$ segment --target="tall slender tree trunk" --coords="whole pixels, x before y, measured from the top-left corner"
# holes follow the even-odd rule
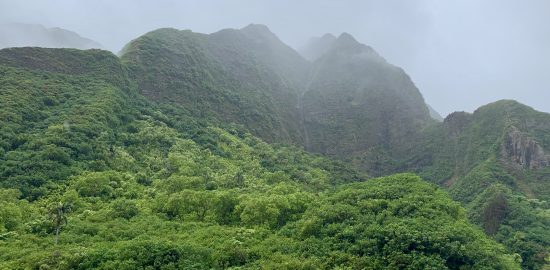
[[[58,245],[59,237],[60,227],[58,226],[56,228],[55,239],[55,243],[56,247]]]

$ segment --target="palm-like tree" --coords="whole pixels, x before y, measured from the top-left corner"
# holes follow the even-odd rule
[[[69,203],[63,202],[59,202],[57,205],[50,210],[50,220],[51,218],[55,227],[55,243],[56,247],[58,245],[59,237],[60,232],[62,227],[67,224],[67,219],[66,215],[71,211],[71,206]]]

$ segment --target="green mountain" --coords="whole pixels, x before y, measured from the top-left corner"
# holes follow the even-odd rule
[[[525,269],[537,269],[548,265],[548,256],[550,249],[549,182],[549,151],[550,116],[513,101],[501,101],[481,107],[472,114],[460,112],[451,114],[441,124],[431,119],[439,120],[430,107],[425,104],[418,90],[403,71],[389,64],[369,47],[358,43],[349,35],[343,34],[337,40],[328,35],[310,42],[309,47],[301,53],[311,59],[316,59],[313,79],[304,97],[304,124],[307,128],[308,142],[306,149],[336,157],[349,162],[372,175],[383,175],[396,172],[411,171],[417,173],[425,179],[448,189],[453,198],[468,208],[470,220],[483,227],[486,233],[494,237],[524,258],[523,265]]]
[[[351,35],[344,33],[338,37],[327,51],[313,63],[313,68],[305,91],[302,96],[303,124],[306,136],[306,149],[349,161],[372,174],[379,175],[387,174],[395,170],[395,161],[404,157],[412,141],[419,136],[421,129],[433,121],[430,117],[428,109],[420,93],[403,70],[388,63],[371,48],[356,41]]]
[[[511,254],[467,220],[466,212],[442,190],[412,174],[402,174],[367,180],[365,176],[342,163],[289,146],[269,144],[247,132],[243,126],[222,122],[214,109],[211,118],[197,116],[198,108],[183,100],[176,102],[158,102],[169,96],[177,99],[176,93],[153,94],[155,89],[135,73],[144,67],[159,71],[159,86],[172,85],[166,78],[177,78],[168,72],[178,58],[163,58],[154,65],[138,67],[127,54],[120,60],[108,51],[92,50],[22,48],[0,50],[0,269],[259,269],[519,269],[520,256]],[[209,102],[219,93],[216,87],[204,87],[201,93]],[[178,35],[195,35],[189,32],[161,30]],[[140,48],[139,42],[134,41],[127,51]]]
[[[0,48],[15,47],[32,47],[63,48],[90,49],[94,48],[99,49],[103,46],[92,40],[83,37],[74,32],[60,28],[47,28],[41,25],[16,23],[7,23],[3,24],[0,24]]]
[[[224,122],[233,122],[243,125],[254,134],[269,142],[302,142],[302,134],[297,121],[299,113],[295,105],[300,87],[299,78],[305,77],[300,74],[307,72],[307,63],[294,51],[283,43],[264,26],[251,25],[239,30],[227,29],[208,35],[172,29],[160,29],[149,33],[131,42],[123,49],[121,59],[130,68],[132,76],[136,79],[140,92],[150,99],[161,103],[178,104],[200,117],[209,117]]]
[[[484,107],[474,114],[452,113],[443,123],[439,123],[407,74],[401,69],[390,64],[371,48],[356,41],[352,36],[344,33],[337,38],[329,35],[313,40],[301,52],[309,61],[302,58],[282,42],[263,25],[251,25],[239,30],[225,30],[209,35],[173,30],[158,30],[147,34],[130,43],[122,53],[122,59],[130,68],[130,73],[138,82],[139,91],[150,99],[162,104],[182,105],[196,117],[206,117],[216,123],[230,122],[238,124],[263,140],[298,145],[310,152],[318,153],[344,161],[374,176],[411,171],[449,190],[452,196],[469,209],[469,219],[484,228],[486,232],[506,245],[512,251],[522,255],[524,267],[528,269],[540,268],[547,263],[549,250],[547,187],[547,165],[538,158],[544,152],[547,130],[542,129],[549,116],[545,114],[516,112],[512,114],[505,111],[522,106],[504,102],[497,111],[488,110]],[[516,134],[515,144],[540,145],[510,149],[508,154],[526,164],[535,159],[537,168],[512,166],[510,162],[502,162],[504,134]],[[506,196],[506,214],[495,214],[488,210],[505,203],[493,204]],[[519,133],[509,133],[509,120],[505,115],[512,115]],[[531,196],[536,189],[541,197]],[[491,218],[500,215],[508,217]],[[519,200],[517,204],[510,201]]]
[[[426,130],[424,137],[416,146],[412,159],[408,161],[408,167],[415,171],[424,178],[447,188],[454,199],[462,202],[469,210],[471,220],[483,227],[486,232],[507,245],[515,252],[523,255],[525,268],[533,269],[544,264],[550,244],[550,226],[549,205],[550,193],[548,180],[550,175],[550,114],[538,112],[531,108],[512,100],[503,100],[481,107],[472,114],[461,112],[450,114],[443,122]]]
[[[282,42],[264,25],[250,25],[240,30],[228,29],[208,35],[172,29],[162,29],[151,32],[129,43],[121,53],[121,60],[130,67],[131,74],[137,81],[140,92],[157,103],[181,105],[198,116],[241,124],[255,135],[269,142],[280,142],[303,146],[306,150],[351,162],[374,175],[385,175],[395,170],[397,160],[403,158],[409,146],[408,140],[418,135],[420,129],[433,121],[429,115],[429,110],[420,93],[406,74],[399,68],[388,63],[371,48],[357,42],[349,34],[343,34],[337,39],[327,35],[318,40],[324,49],[312,50],[324,54],[314,62],[308,61]]]
[[[514,269],[543,269],[549,265],[550,236],[549,191],[550,163],[550,116],[513,101],[500,101],[481,107],[472,114],[457,111],[438,122],[408,75],[347,33],[313,39],[299,54],[282,42],[266,26],[253,24],[241,29],[226,29],[209,35],[169,28],[152,31],[130,42],[118,56],[99,50],[13,48],[0,51],[0,269],[209,269],[213,268],[256,269]]]

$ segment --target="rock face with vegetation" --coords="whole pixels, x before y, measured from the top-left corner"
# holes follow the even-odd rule
[[[522,255],[524,268],[537,269],[544,266],[550,244],[550,225],[549,204],[550,196],[548,152],[550,148],[550,115],[536,111],[515,101],[503,100],[479,108],[472,114],[461,112],[451,114],[444,121],[425,129],[423,140],[417,142],[413,154],[404,167],[416,172],[424,178],[447,188],[454,199],[462,202],[468,209],[471,220],[483,227],[486,232],[505,244],[512,250]]]
[[[349,34],[322,37],[306,59],[283,43],[263,25],[250,25],[240,30],[228,29],[208,35],[172,29],[159,29],[132,40],[118,56],[99,50],[17,48],[0,50],[0,269],[432,269],[543,269],[550,244],[549,190],[550,116],[513,101],[502,101],[482,107],[473,113],[452,113],[442,123],[432,119],[419,91],[401,69],[388,63],[371,48],[357,42]]]

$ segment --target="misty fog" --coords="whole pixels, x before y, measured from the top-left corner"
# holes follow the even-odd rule
[[[142,1],[121,0],[117,1],[82,1],[60,0],[49,1],[13,0],[0,0],[0,24],[13,23],[38,24],[48,27],[58,27],[72,31],[100,43],[106,48],[116,53],[128,42],[146,32],[161,27],[171,27],[209,33],[225,28],[240,28],[252,22],[266,25],[285,42],[298,50],[312,37],[331,33],[336,36],[343,32],[349,32],[359,41],[372,47],[389,62],[403,68],[412,78],[428,103],[444,116],[453,111],[472,111],[481,105],[501,99],[515,99],[542,111],[550,112],[550,26],[550,1],[538,0],[530,1],[494,0],[438,1],[432,0],[408,1],[404,0],[376,1],[312,1],[256,1],[252,0],[234,1]]]

